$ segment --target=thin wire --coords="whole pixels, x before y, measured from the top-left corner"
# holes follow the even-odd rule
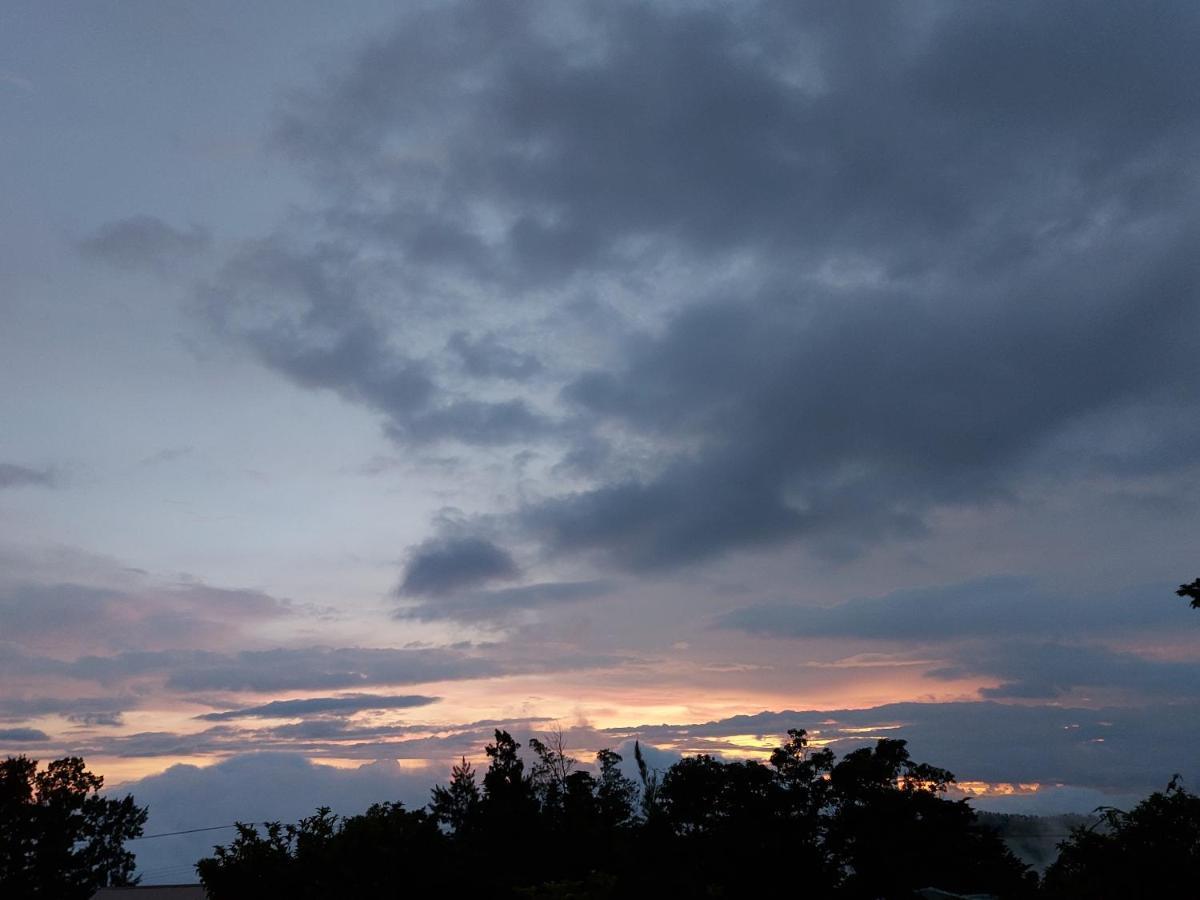
[[[131,838],[127,839],[132,841],[196,833],[219,830],[237,827],[236,824],[222,825],[196,828],[170,832],[159,833]],[[239,824],[253,826],[261,823],[249,822]]]

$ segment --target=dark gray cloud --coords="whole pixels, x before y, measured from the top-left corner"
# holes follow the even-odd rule
[[[83,724],[105,725],[120,724],[122,712],[140,706],[138,697],[128,695],[113,697],[25,697],[10,696],[0,697],[0,721],[14,721],[49,715],[62,715],[73,721]]]
[[[522,611],[554,607],[596,598],[610,592],[612,588],[610,583],[602,581],[582,581],[578,582],[550,582],[493,590],[454,592],[428,600],[419,604],[402,608],[397,613],[397,617],[422,621],[453,620],[466,622],[502,620]]]
[[[32,654],[0,642],[0,677],[9,678],[73,679],[108,686],[132,685],[140,689],[143,682],[160,682],[168,691],[194,693],[250,691],[260,693],[349,689],[369,687],[402,686],[513,675],[616,667],[632,661],[628,656],[588,652],[575,648],[530,647],[517,642],[474,646],[380,648],[307,646],[230,652],[188,649],[119,652],[108,655],[87,655],[71,660]],[[91,701],[47,700],[46,711],[105,712],[133,708],[137,702],[114,706],[110,701],[97,701],[97,708],[84,705]],[[0,716],[8,706],[0,703]]]
[[[1175,698],[1185,702],[1200,694],[1200,661],[1159,659],[1096,645],[1043,641],[999,641],[963,648],[955,653],[956,661],[948,666],[930,671],[930,676],[951,679],[981,675],[1002,679],[999,686],[981,689],[981,695],[988,698],[1012,700],[1049,700],[1073,690],[1098,690],[1142,697]]]
[[[220,278],[204,291],[208,309],[218,327],[249,344],[262,361],[304,387],[331,389],[352,402],[365,403],[399,420],[426,405],[434,388],[424,365],[393,350],[383,330],[359,304],[353,257],[344,250],[322,246],[308,253],[297,252],[276,240],[253,243],[227,264]]]
[[[212,242],[208,231],[195,225],[186,230],[179,229],[153,216],[139,215],[104,224],[79,243],[79,249],[86,256],[126,269],[149,269],[155,271],[166,271],[182,260],[206,250]]]
[[[0,728],[0,742],[21,743],[44,742],[49,741],[49,735],[39,729],[18,727],[16,728]]]
[[[278,238],[249,244],[202,291],[204,306],[211,321],[222,334],[249,347],[265,364],[304,388],[331,390],[348,401],[370,407],[386,415],[386,433],[400,443],[424,443],[446,439],[481,445],[512,443],[550,430],[553,426],[523,398],[489,401],[458,397],[438,387],[432,364],[390,333],[384,317],[371,311],[364,295],[380,288],[370,282],[382,276],[347,249],[324,244],[306,249]]]
[[[480,446],[513,444],[550,434],[554,429],[553,425],[521,399],[488,402],[462,398],[408,417],[403,423],[390,422],[384,431],[398,441],[416,440],[420,442],[449,438],[468,444]]]
[[[235,691],[270,692],[349,689],[371,686],[398,686],[440,681],[490,677],[516,671],[539,671],[552,663],[545,660],[497,659],[452,648],[333,648],[316,646],[223,652],[187,649],[124,651],[105,656],[89,654],[69,661],[7,649],[0,643],[0,672],[6,677],[68,678],[105,685],[122,685],[144,679],[162,680],[169,690],[189,692]],[[77,701],[48,701],[44,703],[60,702],[64,710],[77,711]],[[575,664],[602,664],[590,658]]]
[[[1126,429],[1141,427],[1130,397],[1194,396],[1196,374],[1169,363],[1180,335],[1199,325],[1192,258],[1180,242],[1164,234],[1167,244],[1144,248],[1164,278],[1188,287],[1149,287],[1118,264],[1104,261],[1116,248],[1103,249],[1068,280],[1031,261],[1032,272],[1009,271],[1002,289],[972,283],[968,298],[906,295],[846,298],[837,308],[779,299],[700,306],[680,314],[663,335],[633,352],[625,370],[585,375],[567,387],[567,397],[587,411],[696,448],[651,475],[532,505],[522,515],[529,527],[564,548],[599,549],[633,569],[679,564],[737,546],[791,537],[864,544],[892,535],[919,534],[926,514],[937,505],[983,503],[1008,495],[1023,478],[1036,478],[1079,417],[1114,415]],[[1102,467],[1099,446],[1054,463],[1079,475]],[[1048,307],[1026,306],[1039,293]]]
[[[485,538],[467,536],[434,538],[416,547],[407,565],[399,590],[403,594],[418,596],[439,596],[476,587],[493,581],[515,578],[519,573],[516,563],[507,551]]]
[[[534,355],[518,351],[501,343],[494,334],[488,333],[477,339],[462,331],[453,333],[447,343],[447,349],[458,355],[465,371],[475,378],[497,378],[522,381],[532,377],[544,370],[540,360]]]
[[[897,591],[881,597],[855,599],[835,606],[818,607],[783,604],[755,605],[725,614],[717,621],[721,626],[771,637],[849,637],[906,641],[940,641],[948,638],[1026,636],[1068,638],[1101,634],[1117,636],[1132,632],[1188,626],[1188,610],[1175,600],[1170,584],[1075,594],[1047,591],[1030,578],[997,576],[953,585]]]
[[[501,674],[502,668],[493,661],[450,649],[304,648],[250,651],[233,654],[197,653],[175,659],[163,658],[152,661],[167,674],[167,686],[181,690],[198,691],[220,690],[264,692],[313,689],[340,689],[369,685],[402,685],[485,677]],[[96,659],[93,663],[101,670],[108,666],[108,660]],[[112,661],[119,667],[122,659]]]
[[[38,469],[16,464],[0,462],[0,489],[25,486],[36,486],[49,487],[54,485],[54,473],[48,469]]]
[[[1011,499],[1040,479],[1185,473],[1200,450],[1199,383],[1187,338],[1200,327],[1196,160],[1200,154],[1196,10],[1168,3],[1156,13],[1023,3],[972,7],[942,4],[869,16],[812,5],[667,6],[630,2],[559,7],[534,4],[448,5],[420,12],[363,50],[336,79],[291,96],[275,139],[322,190],[321,242],[300,243],[262,298],[243,284],[278,248],[254,247],[217,290],[220,320],[287,376],[382,411],[397,440],[457,440],[479,445],[566,440],[567,468],[594,481],[573,493],[538,492],[516,521],[556,552],[593,552],[635,571],[675,566],[770,542],[805,538],[817,552],[843,558],[884,539],[922,535],[934,509]],[[581,285],[635,295],[644,325],[605,351],[546,366],[537,381],[562,385],[555,410],[539,394],[464,398],[437,362],[442,347],[472,376],[506,378],[515,389],[535,368],[526,349],[504,347],[470,319],[494,309],[576,308]],[[581,470],[577,449],[605,445],[598,433],[623,435],[660,451]],[[411,337],[414,320],[447,343]]]
[[[420,695],[394,695],[348,694],[346,695],[272,701],[261,705],[204,714],[195,718],[206,721],[223,721],[245,718],[297,718],[310,715],[326,715],[345,716],[368,710],[407,709],[425,706],[438,702],[439,698]]]

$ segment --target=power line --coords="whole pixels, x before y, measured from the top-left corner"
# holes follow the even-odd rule
[[[203,827],[170,832],[159,833],[131,838],[128,840],[142,840],[165,837],[219,830],[238,827],[236,824],[223,825]],[[252,826],[262,823],[249,822],[240,824]]]

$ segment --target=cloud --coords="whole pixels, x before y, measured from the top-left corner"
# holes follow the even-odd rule
[[[463,331],[452,333],[446,348],[458,355],[465,371],[475,378],[495,378],[524,381],[543,371],[543,365],[536,356],[515,350],[501,343],[494,334],[488,333],[475,340],[469,334]]]
[[[840,755],[883,737],[906,739],[915,758],[950,768],[960,779],[992,782],[1062,784],[1139,794],[1162,788],[1176,771],[1190,781],[1199,776],[1194,760],[1181,749],[1194,745],[1200,730],[1200,711],[1193,696],[1183,702],[1151,702],[1143,705],[1093,708],[988,702],[898,703],[862,709],[764,712],[708,722],[637,726],[605,730],[614,737],[635,736],[644,741],[689,752],[744,752],[746,746],[725,741],[728,736],[758,736],[768,740],[782,737],[788,728],[805,728],[812,739],[827,742]]]
[[[451,592],[476,587],[491,581],[516,578],[519,573],[516,563],[507,551],[484,538],[467,536],[431,539],[415,548],[406,568],[399,590],[403,594],[418,596],[441,596]]]
[[[20,743],[33,742],[45,742],[49,740],[49,736],[45,732],[38,729],[30,728],[22,728],[0,728],[0,742]]]
[[[1016,700],[1051,700],[1074,689],[1105,690],[1132,694],[1138,697],[1162,697],[1186,701],[1200,694],[1200,661],[1157,659],[1101,646],[1047,641],[998,641],[979,646],[965,647],[955,653],[953,664],[928,672],[930,676],[950,679],[982,675],[1001,679],[1001,685],[980,689],[985,698]]]
[[[566,447],[559,478],[530,493],[510,521],[555,555],[588,554],[630,571],[669,569],[780,541],[804,541],[817,554],[843,560],[885,541],[925,536],[938,510],[1016,501],[1047,481],[1066,486],[1092,477],[1184,476],[1200,451],[1200,382],[1186,337],[1200,329],[1196,152],[1200,147],[1196,98],[1184,88],[1196,50],[1195,10],[1180,4],[1153,18],[1114,8],[1083,16],[1069,6],[960,9],[949,3],[875,17],[756,3],[735,17],[722,7],[613,3],[571,7],[496,3],[485,16],[461,3],[421,10],[369,44],[330,80],[290,94],[274,142],[311,179],[321,200],[317,226],[248,246],[212,287],[214,322],[291,380],[379,411],[396,441]],[[607,302],[623,325],[600,339],[578,313],[585,290]],[[578,449],[605,446],[604,464],[582,469]],[[494,335],[538,335],[511,346]]]
[[[240,652],[232,654],[202,653],[161,655],[149,661],[157,670],[166,673],[168,687],[191,691],[223,690],[264,692],[315,689],[341,689],[369,685],[401,685],[494,676],[503,672],[499,665],[487,659],[448,649],[324,648],[314,647]],[[123,662],[135,669],[140,661],[135,655],[110,661],[98,658],[76,664],[82,675],[88,662],[100,673],[109,668],[119,672]]]
[[[182,446],[180,447],[170,447],[161,449],[143,458],[139,461],[139,465],[146,466],[151,466],[173,462],[188,456],[193,453],[194,448],[190,446]]]
[[[55,481],[53,472],[48,469],[37,469],[10,463],[0,463],[0,489],[27,486],[34,486],[49,487],[54,485]]]
[[[952,585],[897,591],[880,597],[855,599],[834,606],[817,607],[788,604],[763,604],[739,609],[721,616],[718,622],[723,627],[774,637],[848,637],[903,641],[936,641],[950,638],[1024,636],[1076,638],[1082,635],[1120,635],[1130,632],[1177,627],[1186,623],[1186,611],[1173,601],[1173,592],[1166,584],[1075,594],[1047,591],[1029,577],[995,576]]]
[[[1033,795],[1022,811],[1058,812],[1079,807],[1079,796],[1112,800],[1115,794],[1134,797],[1162,787],[1175,771],[1195,779],[1179,749],[1195,741],[1198,717],[1194,703],[1096,709],[987,703],[899,703],[865,709],[762,712],[707,722],[568,730],[570,744],[582,758],[599,746],[615,746],[633,774],[632,741],[638,739],[651,765],[664,769],[684,754],[698,752],[744,754],[747,736],[757,736],[765,748],[782,739],[788,728],[807,728],[811,738],[841,755],[883,737],[906,739],[915,758],[950,768],[962,779],[995,782],[1038,782],[1046,796]],[[236,821],[295,820],[321,804],[347,815],[383,799],[402,799],[416,807],[426,802],[431,784],[445,779],[450,763],[462,752],[478,752],[478,745],[490,739],[492,727],[507,728],[523,743],[536,724],[498,720],[443,727],[446,737],[395,740],[405,728],[414,736],[428,725],[401,726],[391,730],[391,740],[365,743],[350,729],[345,746],[327,745],[320,752],[356,756],[375,752],[390,759],[355,769],[331,770],[303,759],[304,750],[236,756],[208,768],[174,766],[162,774],[118,787],[152,808],[149,833]],[[393,755],[439,760],[426,768],[398,768]],[[220,836],[206,833],[203,845],[187,846],[190,862]],[[159,740],[160,750],[190,746],[164,734]],[[163,839],[164,846],[184,846],[185,840]],[[134,737],[146,750],[151,735]],[[144,872],[149,870],[150,859],[138,857]]]
[[[1195,779],[1179,749],[1195,743],[1198,718],[1195,703],[1095,709],[988,703],[899,703],[865,709],[762,712],[708,722],[634,726],[601,730],[584,739],[572,730],[572,747],[615,746],[633,775],[632,740],[639,739],[652,766],[666,768],[684,752],[743,752],[746,745],[729,743],[728,737],[760,736],[768,747],[790,728],[806,728],[813,739],[829,742],[839,755],[883,737],[906,739],[916,759],[948,767],[963,779],[997,782],[1040,782],[1047,792],[1016,812],[1077,810],[1083,795],[1093,806],[1118,794],[1138,796],[1162,787],[1175,771]],[[450,763],[474,741],[487,741],[492,727],[508,728],[522,741],[531,726],[500,720],[444,727],[461,735],[459,742],[415,740],[414,754],[392,742],[366,746],[366,752],[434,756],[440,762],[427,768],[400,768],[391,760],[347,770],[313,764],[298,753],[274,752],[236,756],[208,768],[177,764],[161,774],[116,787],[152,809],[148,834],[237,821],[296,820],[322,804],[349,815],[379,800],[401,799],[413,807],[425,804],[431,784],[446,779]],[[217,832],[137,844],[139,869],[146,874],[194,861],[222,837]],[[330,748],[330,753],[358,752]]]
[[[185,259],[205,251],[212,241],[207,230],[194,225],[187,230],[181,230],[153,216],[138,215],[104,224],[78,243],[83,256],[103,261],[123,269],[138,270],[165,271]]]
[[[120,724],[122,711],[135,708],[139,705],[139,698],[130,695],[111,697],[22,697],[10,696],[0,697],[0,721],[14,721],[50,715],[62,715],[73,721],[85,724],[102,725]]]
[[[502,620],[520,612],[580,602],[598,597],[610,592],[613,587],[606,581],[580,581],[576,582],[549,582],[502,589],[448,593],[415,605],[401,608],[396,614],[398,618],[424,621],[453,620],[467,622]]]
[[[368,763],[352,770],[311,763],[297,753],[242,754],[210,766],[174,765],[162,773],[109,789],[116,794],[131,793],[139,804],[150,807],[145,833],[149,835],[238,822],[296,821],[327,805],[340,815],[356,815],[375,802],[402,801],[410,808],[419,808],[427,802],[432,784],[448,776],[448,768],[402,768],[393,761]],[[214,844],[230,842],[236,834],[232,829],[133,842],[128,847],[135,852],[138,870],[147,884],[195,881],[192,865],[200,858],[211,854]]]
[[[205,714],[195,717],[207,721],[224,721],[243,718],[296,718],[313,714],[343,716],[370,710],[407,709],[425,706],[438,702],[439,698],[419,695],[393,695],[348,694],[337,696],[272,701],[261,705]]]
[[[365,405],[386,415],[386,433],[399,443],[426,443],[445,439],[484,445],[507,443],[549,430],[552,426],[522,398],[483,401],[456,397],[439,388],[432,365],[391,338],[385,316],[372,312],[362,295],[379,287],[371,284],[370,267],[346,251],[324,245],[306,249],[279,237],[247,245],[202,292],[207,315],[220,333],[249,347],[262,362],[304,388],[331,390],[350,402]]]
[[[5,637],[34,646],[94,651],[100,648],[148,650],[166,645],[178,648],[223,645],[243,626],[288,617],[296,611],[288,602],[258,591],[219,588],[193,583],[157,585],[143,579],[118,587],[70,582],[45,584],[19,583],[0,587],[0,613],[5,623]]]

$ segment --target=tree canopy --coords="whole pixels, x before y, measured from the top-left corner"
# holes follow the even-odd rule
[[[1186,791],[1175,777],[1164,791],[1154,793],[1128,812],[1112,808],[1103,809],[1098,823],[1073,829],[1068,839],[1061,844],[1059,857],[1047,870],[1044,881],[1046,896],[1066,900],[1099,900],[1145,896],[1146,885],[1152,884],[1160,896],[1194,896],[1200,881],[1200,797]]]
[[[380,804],[361,815],[340,820],[325,809],[295,825],[241,826],[237,839],[197,865],[212,900],[238,900],[270,892],[305,898],[333,896],[394,897],[429,891],[443,895],[541,898],[734,897],[801,887],[808,896],[849,898],[901,897],[930,884],[951,890],[1021,897],[1036,889],[1036,877],[1007,850],[995,833],[979,824],[970,805],[943,797],[954,776],[942,769],[911,760],[904,741],[884,740],[837,760],[829,749],[810,750],[805,732],[796,729],[766,764],[754,761],[727,762],[707,755],[686,757],[659,774],[640,761],[641,787],[622,773],[620,754],[602,749],[589,769],[568,754],[561,733],[529,740],[529,766],[511,734],[499,730],[485,750],[489,764],[478,786],[474,769],[465,759],[453,768],[449,785],[434,788],[428,810],[406,810],[399,804]]]
[[[1192,582],[1180,585],[1176,592],[1178,596],[1190,598],[1192,608],[1200,609],[1200,577]]]
[[[141,835],[148,811],[136,805],[131,795],[118,800],[102,795],[103,778],[88,771],[82,758],[69,757],[53,761],[40,770],[37,761],[22,755],[0,761],[0,895],[6,899],[45,898],[51,900],[87,900],[99,887],[128,885],[133,882],[134,854],[124,848],[125,842]]]

